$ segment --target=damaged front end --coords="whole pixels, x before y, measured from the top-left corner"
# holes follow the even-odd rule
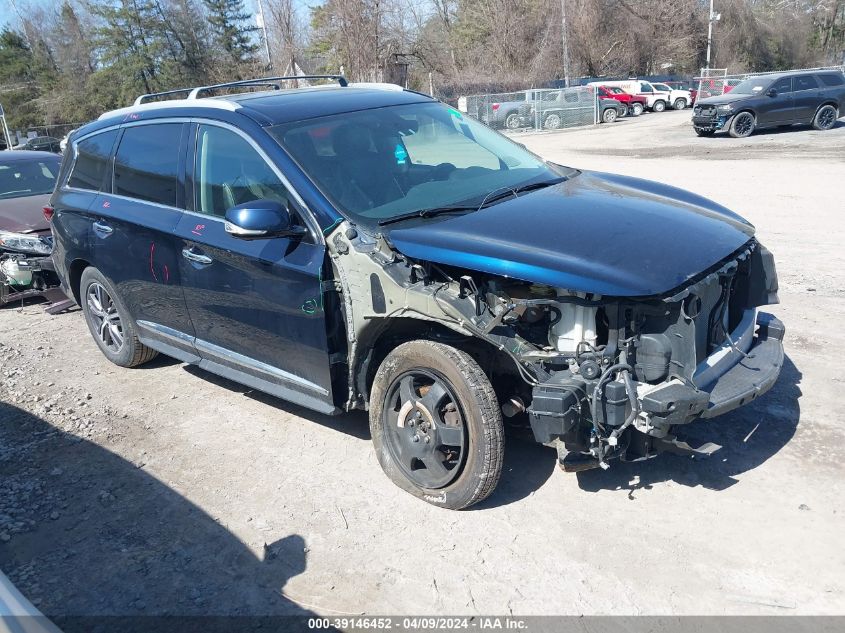
[[[50,256],[52,249],[52,237],[33,234],[19,234],[0,231],[0,305],[35,297],[45,297],[51,301],[59,301],[66,298],[59,288],[59,281]]]
[[[537,441],[557,448],[563,469],[574,471],[607,466],[612,459],[643,460],[664,451],[708,455],[718,448],[714,443],[694,448],[676,437],[678,428],[697,419],[713,417],[750,402],[773,386],[783,362],[783,325],[771,315],[757,312],[758,307],[777,302],[777,278],[772,255],[753,239],[718,264],[665,295],[624,298],[579,292],[407,258],[393,249],[385,238],[370,238],[345,223],[328,239],[339,302],[347,332],[337,334],[337,364],[348,388],[347,409],[367,407],[368,385],[382,357],[405,336],[443,338],[473,354],[490,377],[506,417],[530,430]],[[401,324],[412,319],[410,328]]]

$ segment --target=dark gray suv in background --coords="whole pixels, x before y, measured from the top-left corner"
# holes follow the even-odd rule
[[[711,136],[719,131],[727,130],[733,138],[747,137],[757,129],[772,127],[784,127],[796,124],[808,124],[819,130],[827,130],[833,127],[845,108],[845,75],[838,71],[806,71],[800,72],[751,77],[741,82],[728,93],[700,100],[695,106],[692,121],[697,136]]]

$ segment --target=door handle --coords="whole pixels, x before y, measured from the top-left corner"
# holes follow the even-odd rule
[[[209,257],[195,252],[190,248],[186,248],[182,250],[182,256],[190,261],[204,265],[211,264],[213,260]]]
[[[113,228],[108,225],[103,223],[99,221],[95,221],[92,226],[95,232],[101,237],[105,237],[113,233]]]

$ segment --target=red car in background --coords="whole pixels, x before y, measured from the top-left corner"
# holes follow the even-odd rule
[[[613,86],[598,86],[597,91],[599,98],[613,99],[623,104],[627,110],[627,115],[632,116],[639,116],[644,111],[647,101],[645,97],[628,93],[620,88]]]

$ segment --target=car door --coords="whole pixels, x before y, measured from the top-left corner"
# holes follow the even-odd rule
[[[790,123],[793,121],[793,106],[792,77],[786,77],[778,80],[761,94],[758,97],[760,105],[757,114],[757,126],[763,126]],[[774,89],[774,96],[769,95]]]
[[[256,200],[273,200],[285,204],[300,224],[309,225],[303,203],[255,142],[236,129],[202,121],[194,127],[193,151],[189,153],[192,190],[191,211],[182,215],[176,230],[181,239],[180,272],[184,294],[196,335],[196,346],[205,368],[248,385],[320,411],[333,412],[326,328],[322,297],[322,273],[325,260],[325,247],[319,230],[297,238],[246,239],[227,233],[224,217],[229,208]]]
[[[181,215],[180,207],[184,198],[183,183],[179,181],[180,163],[184,163],[184,137],[188,123],[176,121],[154,122],[127,125],[108,134],[118,134],[116,146],[107,163],[105,181],[85,212],[75,219],[78,224],[74,234],[87,236],[87,257],[115,286],[132,319],[137,323],[141,341],[186,361],[197,360],[192,343],[193,331],[179,282],[178,242],[173,232]],[[98,174],[82,140],[77,161],[70,175],[68,186],[93,187],[96,183],[88,182]],[[101,141],[110,138],[104,134]]]
[[[811,75],[800,75],[793,78],[793,121],[799,123],[807,123],[811,122],[818,108],[824,100],[824,93],[815,76]]]

